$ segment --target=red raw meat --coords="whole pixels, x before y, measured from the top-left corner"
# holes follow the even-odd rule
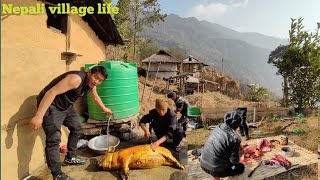
[[[262,164],[269,167],[277,167],[281,166],[278,161],[274,160],[263,160]]]
[[[254,159],[260,158],[262,156],[262,152],[258,151],[260,150],[254,147],[256,146],[247,146],[242,149],[242,154],[243,154],[240,160],[240,162],[246,162],[251,160]]]
[[[243,155],[241,156],[240,161],[241,162],[247,162],[252,160],[253,159],[257,159],[263,156],[263,152],[267,152],[272,150],[270,149],[274,146],[266,139],[262,138],[258,139],[257,140],[257,145],[249,145],[241,146],[240,149],[241,150]]]
[[[290,168],[292,165],[292,163],[284,157],[278,154],[276,154],[274,158],[271,159],[274,160],[275,160],[279,162],[281,166],[285,167],[286,170],[290,169]]]
[[[257,139],[257,148],[262,152],[267,152],[271,151],[272,146],[273,146],[268,140],[264,138],[259,138],[261,139]]]
[[[276,154],[272,159],[268,160],[263,160],[262,164],[268,167],[272,167],[283,166],[286,170],[290,169],[290,168],[292,165],[293,164],[284,157],[278,154]]]

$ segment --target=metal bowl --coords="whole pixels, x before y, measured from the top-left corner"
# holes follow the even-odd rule
[[[292,157],[294,153],[295,150],[291,147],[287,146],[285,148],[284,146],[281,150],[282,154],[287,157]]]
[[[105,154],[110,146],[111,146],[115,147],[119,145],[120,141],[120,139],[114,136],[110,135],[102,135],[92,138],[88,143],[88,147],[94,152],[98,154]]]

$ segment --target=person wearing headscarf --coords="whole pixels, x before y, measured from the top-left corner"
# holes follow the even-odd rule
[[[213,176],[215,180],[217,180],[223,177],[232,176],[243,173],[245,168],[243,164],[239,162],[240,158],[240,149],[241,137],[236,133],[236,129],[241,125],[241,118],[239,113],[235,111],[224,114],[224,123],[218,126],[212,131],[203,148],[201,154],[200,161],[200,165],[203,170],[207,173]]]

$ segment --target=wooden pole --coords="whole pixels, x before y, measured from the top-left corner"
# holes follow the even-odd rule
[[[184,81],[184,96],[186,96],[186,91],[187,93],[186,89],[187,91],[187,80],[185,76]]]
[[[145,79],[143,91],[141,100],[139,101],[142,102],[144,95],[146,85],[147,77],[148,79],[149,70],[151,62],[151,59],[149,59],[148,68],[147,69],[147,73]]]
[[[166,81],[165,91],[168,92],[168,84],[169,80]]]
[[[223,57],[222,60],[222,71],[224,74],[224,66]]]
[[[256,115],[256,107],[254,107],[253,116],[253,123],[255,123]]]
[[[161,65],[161,61],[158,66],[155,78],[153,82],[152,88],[150,92],[148,100],[150,100],[151,95],[155,84],[155,80],[156,81],[159,70],[159,69]]]
[[[204,83],[202,86],[202,93],[204,93]]]
[[[185,77],[183,77],[183,96],[185,96],[186,83],[185,82]]]
[[[182,81],[180,76],[179,81],[179,94],[182,95]]]
[[[183,96],[183,78],[181,76],[180,81],[181,79],[181,96]]]
[[[200,91],[200,81],[198,84],[198,94]]]

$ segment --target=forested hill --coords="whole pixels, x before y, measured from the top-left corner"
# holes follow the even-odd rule
[[[185,53],[205,62],[216,69],[221,70],[222,66],[221,61],[223,57],[224,67],[224,72],[230,75],[235,79],[239,80],[243,83],[258,83],[265,87],[266,87],[280,95],[281,93],[281,81],[280,77],[275,75],[276,69],[271,65],[266,62],[271,51],[281,44],[287,44],[287,40],[277,38],[255,33],[241,33],[217,24],[212,23],[205,21],[200,21],[195,18],[182,18],[174,14],[170,14],[166,18],[164,22],[161,22],[153,28],[145,28],[141,34],[146,39],[151,39],[154,44],[158,45],[162,48],[171,48],[180,49],[185,52]]]

